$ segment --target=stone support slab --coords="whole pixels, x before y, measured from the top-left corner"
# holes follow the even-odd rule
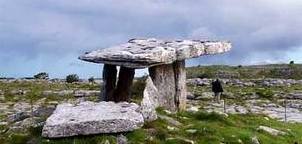
[[[133,81],[135,73],[135,69],[131,68],[129,68],[121,66],[120,68],[118,82],[115,90],[114,91],[114,101],[117,102],[125,101],[129,101],[130,98],[131,88]]]
[[[177,107],[176,106],[174,96],[175,98],[175,80],[174,73],[173,64],[169,64],[165,65],[161,65],[152,67],[149,68],[149,74],[154,84],[158,90],[158,103],[160,107],[163,107],[167,109],[172,111],[176,111]]]
[[[185,64],[185,60],[181,60],[183,61],[175,61],[173,64],[174,68],[175,80],[175,87],[176,91],[175,98],[175,103],[179,111],[180,110],[185,110],[186,108],[186,95],[187,91],[186,86],[186,75]]]
[[[114,95],[113,97],[115,86],[116,88],[116,84],[117,70],[116,66],[114,65],[105,64],[103,68],[103,82],[101,94],[100,100],[103,101],[114,101]]]

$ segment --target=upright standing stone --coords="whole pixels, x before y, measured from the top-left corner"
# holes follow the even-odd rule
[[[118,82],[116,88],[114,92],[114,101],[116,102],[125,101],[129,101],[130,96],[131,88],[135,73],[135,69],[131,68],[129,68],[121,66],[120,69],[119,73],[119,77]]]
[[[156,109],[158,106],[158,100],[159,102],[158,95],[158,91],[155,85],[154,85],[152,80],[151,77],[148,77],[146,80],[146,86],[143,92],[143,98],[141,102],[140,110],[143,116],[145,121],[153,121],[157,119]]]
[[[163,107],[172,111],[174,111],[176,110],[175,99],[174,100],[175,92],[175,80],[174,75],[173,64],[168,64],[166,65],[162,65],[151,67],[149,69],[149,74],[154,84],[158,90],[158,103],[160,107]]]
[[[103,84],[102,88],[100,101],[113,101],[114,99],[114,95],[113,97],[115,86],[116,88],[116,84],[117,70],[115,65],[113,65],[105,64],[103,68]]]
[[[179,111],[180,110],[185,110],[186,106],[186,92],[187,94],[186,85],[186,77],[185,64],[185,60],[181,60],[183,61],[175,61],[173,64],[174,68],[175,82],[175,87],[176,91],[175,98],[175,103]]]

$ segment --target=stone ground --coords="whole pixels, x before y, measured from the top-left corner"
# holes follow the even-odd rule
[[[276,85],[268,83],[269,86],[246,84],[239,83],[230,85],[224,83],[225,93],[224,93],[226,99],[219,104],[212,101],[213,96],[210,90],[209,85],[205,84],[198,85],[194,83],[188,83],[188,111],[193,112],[203,110],[210,112],[213,111],[224,115],[233,114],[260,114],[269,119],[273,118],[281,121],[285,121],[285,100],[286,102],[286,121],[302,123],[302,86],[291,81],[293,84]],[[4,84],[0,82],[0,133],[4,135],[20,133],[28,133],[30,127],[38,127],[44,125],[46,119],[54,110],[57,105],[61,103],[71,103],[76,104],[88,100],[93,101],[97,100],[99,85],[81,84],[68,85],[62,84],[45,84],[46,86],[40,88],[38,84],[18,82],[19,83]],[[175,129],[175,125],[167,128],[170,129]],[[225,100],[225,111],[223,103]]]

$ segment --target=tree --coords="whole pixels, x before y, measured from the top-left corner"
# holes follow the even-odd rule
[[[48,73],[44,72],[41,72],[35,75],[34,76],[35,79],[49,79],[49,77]]]
[[[87,80],[91,83],[94,83],[95,81],[94,77],[91,77]]]
[[[78,82],[79,80],[79,76],[76,74],[71,74],[67,76],[66,77],[66,82],[69,83]]]
[[[294,61],[290,61],[289,65],[290,63],[291,65],[294,64]]]

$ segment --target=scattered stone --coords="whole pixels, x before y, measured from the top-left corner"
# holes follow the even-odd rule
[[[178,128],[171,126],[167,126],[167,129],[170,131],[174,131]]]
[[[194,100],[195,99],[195,95],[193,93],[189,92],[187,92],[187,99],[192,100]]]
[[[187,109],[188,112],[194,112],[192,113],[197,112],[199,111],[199,107],[193,106]]]
[[[36,106],[33,111],[32,115],[36,117],[47,117],[51,115],[55,109],[55,106],[49,105],[45,105],[40,106]]]
[[[23,102],[19,102],[15,104],[14,104],[13,108],[16,112],[17,111],[21,112],[30,111],[32,107],[29,103]]]
[[[197,132],[197,130],[195,129],[189,129],[185,131],[188,133],[189,133],[193,134]]]
[[[36,117],[32,117],[34,118],[27,118],[21,121],[19,121],[15,123],[11,126],[10,127],[9,132],[12,133],[25,133],[29,130],[27,129],[31,127],[36,127],[41,126],[45,123],[41,122],[40,118]]]
[[[157,106],[158,108],[158,93],[157,89],[154,85],[151,78],[149,76],[146,81],[146,86],[144,90],[143,95],[144,95],[143,100],[142,100],[140,109],[145,121],[153,121],[157,119],[156,108]]]
[[[64,90],[60,91],[54,94],[58,94],[56,95],[61,96],[73,95],[74,91],[72,90]]]
[[[259,125],[258,130],[260,130],[264,131],[274,136],[283,135],[287,134],[286,133],[282,131],[278,130],[265,126],[260,126]]]
[[[127,137],[126,137],[122,134],[121,134],[117,136],[117,144],[128,144],[128,140]]]
[[[213,92],[204,92],[201,94],[202,95],[195,98],[197,100],[213,99],[214,97],[214,96]]]
[[[258,140],[257,136],[254,136],[251,138],[252,144],[260,144],[259,140]]]
[[[15,95],[24,95],[30,91],[24,90],[18,89],[20,90],[14,90],[10,91],[10,94]]]
[[[165,109],[164,112],[167,114],[174,114],[170,111]]]
[[[236,106],[235,109],[235,111],[239,113],[240,114],[247,114],[248,112],[248,111],[245,107],[241,106]]]
[[[42,132],[43,137],[53,138],[66,137],[80,135],[84,135],[104,133],[115,133],[131,131],[142,127],[144,122],[143,116],[138,111],[139,106],[133,103],[121,102],[123,103],[105,102],[101,102],[97,103],[86,101],[88,102],[83,102],[77,105],[74,105],[66,103],[58,105],[56,109],[52,115],[47,119]]]
[[[82,97],[95,96],[99,96],[100,95],[100,91],[92,90],[78,90],[74,92],[74,96],[77,97]]]
[[[158,114],[158,117],[161,119],[165,120],[170,124],[174,126],[180,126],[183,124],[178,121],[170,117],[163,115]]]
[[[21,121],[25,119],[30,117],[29,113],[25,112],[17,112],[17,113],[10,115],[7,117],[7,121],[11,123]]]
[[[5,96],[4,95],[0,95],[0,101],[5,101]]]

